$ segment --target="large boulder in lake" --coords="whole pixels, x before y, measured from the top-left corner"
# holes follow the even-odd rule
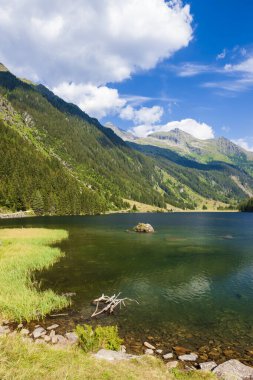
[[[149,224],[142,223],[138,223],[138,225],[134,227],[134,231],[140,233],[154,233],[154,228]]]
[[[248,380],[253,379],[253,368],[245,365],[234,359],[232,359],[222,364],[221,364],[214,369],[213,373],[215,373],[218,378],[224,380]]]

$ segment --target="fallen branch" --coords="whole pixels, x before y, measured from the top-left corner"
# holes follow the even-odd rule
[[[97,299],[94,300],[93,303],[96,304],[96,308],[94,312],[90,317],[94,317],[106,312],[113,313],[113,312],[118,305],[121,307],[122,305],[126,307],[126,301],[135,302],[139,305],[138,301],[128,298],[119,298],[119,297],[121,293],[117,294],[119,295],[114,294],[114,295],[110,297],[103,294],[102,295],[102,296]],[[102,304],[106,304],[106,306],[100,310],[99,309],[101,305]]]

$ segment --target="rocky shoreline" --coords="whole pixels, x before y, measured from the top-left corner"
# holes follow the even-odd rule
[[[10,213],[0,213],[0,219],[9,219],[22,218],[32,216],[34,215],[30,213],[32,212],[24,211],[18,211],[20,212]]]
[[[214,360],[209,360],[205,361],[203,356],[198,352],[192,352],[191,350],[181,346],[175,346],[171,351],[162,349],[157,345],[146,340],[142,344],[142,355],[138,355],[126,352],[127,350],[126,346],[121,346],[120,351],[114,351],[102,349],[95,354],[93,354],[96,358],[110,361],[127,360],[140,357],[146,355],[159,357],[165,364],[168,369],[176,368],[187,371],[198,371],[200,370],[214,373],[219,378],[225,380],[253,380],[253,368],[240,362],[238,359],[231,359],[227,360],[222,363],[218,363]],[[49,344],[59,348],[66,348],[71,346],[78,345],[78,337],[76,333],[72,331],[58,333],[62,328],[59,324],[55,323],[46,325],[43,323],[35,325],[19,324],[15,324],[5,320],[0,327],[0,336],[10,335],[13,336],[20,334],[26,340],[38,344]]]

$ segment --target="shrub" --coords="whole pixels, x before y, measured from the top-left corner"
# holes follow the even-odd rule
[[[79,338],[80,345],[85,352],[95,351],[102,348],[107,349],[118,351],[123,341],[118,334],[118,330],[117,326],[99,326],[94,329],[90,326],[86,324],[82,325],[84,326],[78,325],[76,328],[76,332]]]

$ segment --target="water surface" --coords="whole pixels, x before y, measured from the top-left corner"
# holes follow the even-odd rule
[[[60,293],[74,292],[72,311],[65,322],[73,326],[75,322],[88,321],[94,309],[90,302],[103,293],[110,295],[120,292],[124,296],[138,300],[139,304],[133,303],[109,317],[104,317],[93,323],[117,324],[132,350],[139,351],[142,340],[149,339],[169,350],[174,345],[183,345],[195,350],[200,349],[208,355],[217,350],[220,358],[225,357],[224,350],[230,350],[230,356],[242,357],[250,362],[250,355],[246,352],[253,349],[253,214],[227,213],[176,213],[174,214],[132,214],[80,217],[48,217],[1,221],[0,226],[10,226],[63,228],[69,231],[69,239],[59,245],[66,255],[49,270],[39,273],[37,277],[43,289],[51,288]],[[140,221],[151,223],[156,230],[155,234],[141,234],[126,232]]]

